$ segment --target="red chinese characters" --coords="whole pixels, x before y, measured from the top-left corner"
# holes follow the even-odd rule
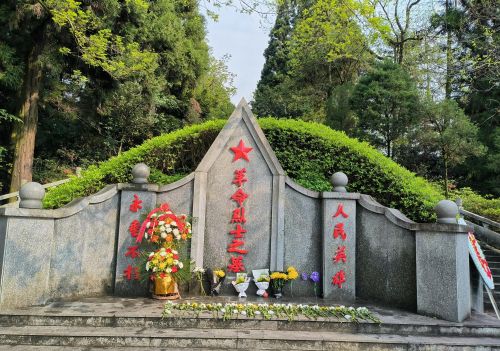
[[[345,251],[346,247],[344,246],[338,246],[337,250],[335,254],[334,261],[336,263],[338,263],[342,261],[344,263],[346,262],[347,258]]]
[[[229,244],[227,251],[231,253],[246,254],[248,253],[248,250],[238,248],[244,245],[244,242],[240,240],[233,239],[231,244]]]
[[[348,218],[349,216],[344,211],[343,205],[341,202],[338,206],[336,213],[333,216],[333,218],[336,218],[341,215],[344,218]]]
[[[248,198],[248,194],[246,194],[241,188],[237,188],[239,189],[231,196],[231,199],[235,201],[240,207],[242,206],[244,201]]]
[[[136,212],[140,209],[142,209],[142,202],[136,194],[133,195],[134,198],[129,208],[131,212]]]
[[[241,169],[235,170],[234,175],[235,175],[232,183],[239,187],[241,187],[244,183],[248,181],[248,180],[246,177],[246,168]]]
[[[127,268],[123,272],[123,276],[128,280],[139,280],[139,267],[128,264]],[[129,233],[131,234],[132,238],[137,238],[141,229],[141,224],[137,219],[132,221],[128,229]],[[132,202],[129,207],[130,211],[135,213],[142,209],[142,202],[138,195],[134,194]],[[128,247],[124,255],[125,257],[129,257],[131,259],[135,259],[140,256],[139,249],[138,245]]]
[[[137,251],[139,247],[140,246],[130,246],[129,248],[128,246],[127,253],[126,251],[125,256],[127,256],[133,259],[138,258],[136,257],[140,256],[139,252]]]
[[[338,288],[342,288],[342,286],[346,281],[346,276],[344,270],[341,270],[335,274],[332,279],[332,284],[338,286]]]
[[[228,265],[228,269],[234,273],[243,272],[246,270],[243,263],[243,257],[241,256],[236,256],[238,257],[232,256],[231,259],[231,264]]]
[[[245,209],[244,207],[241,207],[234,209],[232,214],[231,223],[246,223],[245,213]]]
[[[347,262],[346,245],[339,245],[334,255],[333,260],[333,265],[344,264]],[[345,230],[345,226],[344,222],[339,222],[334,225],[333,234],[333,239],[340,239],[344,242],[347,238],[347,234]],[[341,268],[332,278],[332,285],[336,286],[341,289],[343,284],[346,282],[346,275],[345,271]],[[342,203],[340,203],[337,208],[336,213],[331,217],[334,219],[347,219],[349,216],[345,211]]]
[[[248,232],[239,224],[237,224],[236,227],[236,229],[231,231],[230,232],[231,235],[234,235],[234,238],[243,238],[245,233]]]
[[[334,239],[340,238],[344,241],[346,240],[347,236],[344,229],[344,223],[337,223],[334,227],[333,235]]]
[[[243,261],[243,256],[249,252],[244,247],[245,244],[244,237],[247,232],[243,226],[247,221],[245,203],[249,196],[242,187],[248,182],[246,174],[247,170],[245,167],[234,171],[234,176],[232,182],[237,188],[235,192],[231,195],[230,199],[235,202],[237,207],[233,209],[230,221],[230,223],[235,225],[234,229],[230,230],[229,234],[233,236],[231,243],[228,244],[227,248],[227,252],[237,254],[240,256],[231,256],[231,262],[228,266],[228,270],[236,273],[245,271],[245,267]],[[238,146],[229,148],[234,154],[233,162],[237,161],[241,159],[251,162],[247,154],[253,149],[245,146],[243,140],[240,140]]]
[[[128,280],[139,280],[139,274],[138,267],[133,267],[130,263],[124,271],[124,277]]]
[[[139,230],[140,232],[141,223],[137,220],[132,221],[132,222],[129,227],[129,231],[132,237],[136,239],[139,234]]]

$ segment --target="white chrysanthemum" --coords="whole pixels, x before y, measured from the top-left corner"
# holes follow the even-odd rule
[[[146,270],[149,271],[150,266],[150,262],[147,262],[146,265]]]
[[[172,270],[170,267],[166,269],[167,274],[168,273],[171,273],[172,271]]]
[[[176,265],[180,262],[178,260],[174,260],[173,263],[175,265]]]
[[[180,262],[178,264],[179,269],[182,269],[183,268],[183,264],[184,263]]]
[[[178,251],[174,250],[172,250],[173,255],[174,254],[178,254]]]
[[[159,225],[162,226],[166,223],[163,221],[159,221]]]
[[[173,234],[176,236],[178,236],[180,233],[178,229],[176,228],[174,229],[173,230]]]
[[[162,251],[161,253],[160,251],[160,256],[164,257],[168,254],[164,251]]]
[[[165,232],[166,230],[165,226],[160,226],[159,228],[161,232]]]
[[[150,228],[151,222],[147,222],[146,227],[146,228]]]
[[[162,232],[160,236],[161,236],[162,239],[165,239],[167,236],[167,234],[163,232]]]
[[[166,231],[167,233],[171,233],[172,232],[172,228],[169,226],[167,226]]]

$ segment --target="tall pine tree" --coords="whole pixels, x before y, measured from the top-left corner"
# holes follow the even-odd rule
[[[264,53],[265,60],[260,79],[257,85],[252,104],[253,111],[260,116],[287,116],[286,103],[284,103],[281,89],[279,87],[287,79],[289,55],[289,51],[288,42],[293,30],[293,24],[296,16],[297,6],[293,0],[286,0],[278,5],[277,14],[274,26],[271,31],[269,43]]]

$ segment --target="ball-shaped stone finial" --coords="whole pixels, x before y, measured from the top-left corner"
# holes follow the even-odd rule
[[[133,167],[132,172],[133,179],[132,182],[136,184],[143,184],[148,183],[148,178],[150,174],[150,169],[146,164],[142,163],[138,163]]]
[[[21,208],[39,209],[43,208],[42,201],[45,195],[45,190],[42,185],[36,182],[29,182],[24,184],[19,191],[19,196],[20,200],[19,207]]]
[[[346,185],[347,187],[348,182],[348,178],[346,174],[342,172],[335,172],[331,177],[331,182],[333,186],[333,191],[338,192],[347,192]]]
[[[435,210],[437,217],[437,222],[442,223],[457,224],[457,215],[459,214],[459,210],[457,204],[450,200],[442,200],[436,205]]]

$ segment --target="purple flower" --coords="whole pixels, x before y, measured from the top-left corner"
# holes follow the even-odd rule
[[[309,280],[308,279],[308,274],[304,272],[302,273],[301,274],[301,279],[305,281]]]
[[[318,272],[316,271],[315,271],[311,273],[310,278],[314,283],[318,283],[320,280],[320,276]]]

